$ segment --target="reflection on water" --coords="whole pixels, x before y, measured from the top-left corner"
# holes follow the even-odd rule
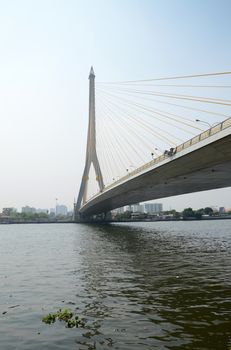
[[[215,222],[142,223],[94,226],[86,225],[22,225],[0,226],[0,277],[1,281],[0,298],[0,348],[4,350],[13,349],[119,349],[123,350],[146,349],[207,349],[227,350],[231,345],[231,322],[230,318],[231,302],[231,274],[230,270],[231,256],[231,237],[230,220]],[[52,326],[47,326],[41,323],[42,315],[56,310],[60,307],[69,307],[88,321],[85,329],[67,329],[59,322]]]

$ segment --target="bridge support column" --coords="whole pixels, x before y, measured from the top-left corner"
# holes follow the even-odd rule
[[[107,211],[109,212],[104,213],[104,221],[111,221],[112,219],[111,211]]]
[[[87,199],[87,193],[89,173],[91,164],[92,162],[94,167],[96,176],[96,180],[98,183],[100,191],[103,191],[104,185],[103,178],[98,159],[96,149],[96,139],[95,116],[95,76],[94,71],[92,66],[91,68],[89,78],[89,117],[88,132],[87,141],[86,158],[84,170],[81,183],[77,201],[76,205],[74,207],[74,215],[75,221],[81,221],[81,215],[79,211],[82,204],[86,203]]]

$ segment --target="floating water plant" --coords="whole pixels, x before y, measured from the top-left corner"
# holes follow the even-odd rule
[[[74,316],[73,312],[71,310],[67,309],[61,310],[63,309],[58,309],[60,310],[56,313],[52,314],[50,313],[42,318],[42,322],[43,322],[50,325],[51,324],[55,322],[57,320],[62,321],[66,323],[66,327],[69,328],[80,327],[84,327],[85,325],[85,321],[77,316]]]
[[[67,322],[69,320],[73,317],[73,315],[72,311],[68,310],[70,309],[64,309],[62,312],[62,309],[59,309],[59,311],[56,315],[58,316],[56,316],[58,320]]]
[[[50,324],[55,322],[56,318],[56,314],[53,314],[49,313],[49,314],[43,317],[42,322],[47,323],[45,324]]]

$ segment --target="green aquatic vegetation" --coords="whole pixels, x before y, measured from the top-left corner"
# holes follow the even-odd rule
[[[59,309],[59,311],[56,315],[58,316],[56,316],[58,320],[67,322],[69,320],[73,317],[73,313],[68,309],[64,309],[62,312],[62,309]]]
[[[78,327],[76,323],[76,320],[74,319],[69,319],[66,324],[66,328],[71,328]]]
[[[84,327],[85,325],[85,321],[77,316],[74,316],[73,312],[71,310],[67,309],[61,310],[63,309],[59,309],[59,311],[55,313],[52,314],[50,313],[42,318],[42,322],[43,322],[50,325],[51,324],[55,322],[57,320],[62,321],[66,323],[66,328],[71,328]]]
[[[56,320],[56,314],[53,314],[49,313],[49,314],[45,316],[42,318],[42,322],[46,323],[47,324],[51,324],[55,322]]]
[[[84,319],[79,319],[79,317],[77,316],[75,316],[76,327],[84,327],[86,323]]]

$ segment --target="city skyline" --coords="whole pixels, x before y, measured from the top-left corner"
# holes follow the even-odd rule
[[[26,202],[35,207],[53,208],[56,196],[71,207],[79,189],[84,163],[87,133],[88,113],[88,75],[90,66],[94,65],[97,79],[102,81],[139,79],[151,77],[226,70],[230,67],[231,50],[229,43],[230,26],[229,17],[231,6],[229,1],[197,1],[184,3],[179,1],[166,1],[161,2],[157,1],[125,1],[110,2],[106,1],[70,1],[68,5],[61,1],[55,3],[43,1],[38,2],[22,1],[18,3],[11,1],[1,2],[0,27],[3,34],[0,39],[1,61],[0,71],[1,75],[0,89],[1,97],[0,111],[2,133],[0,142],[3,152],[1,164],[2,168],[0,185],[1,199],[0,207],[14,207],[21,208]],[[178,210],[186,207],[217,206],[231,207],[231,187],[228,188],[184,195],[160,200],[166,208],[173,207]]]
[[[67,211],[65,212],[73,211],[73,208],[71,208],[67,206],[64,204],[59,204],[57,203],[54,207],[50,208],[44,208],[38,207],[40,208],[33,207],[29,205],[25,205],[20,208],[12,207],[8,207],[9,209],[13,209],[17,211],[17,212],[34,213],[40,213],[47,212],[51,213],[53,212],[58,213],[61,211]],[[5,205],[2,209],[6,209]]]
[[[154,207],[159,209],[155,212],[174,210],[181,211],[185,209],[187,207],[191,207],[191,208],[196,210],[207,207],[210,207],[214,209],[219,210],[219,208],[223,208],[227,211],[231,210],[231,207],[227,206],[223,206],[222,204],[216,205],[210,205],[206,203],[203,205],[196,207],[194,207],[189,204],[188,206],[180,208],[173,206],[169,205],[169,203],[165,204],[163,204],[163,199],[161,202],[152,200],[152,201],[143,202],[139,203],[136,203],[119,208],[115,209],[115,211],[123,212],[130,209],[133,211],[139,211],[138,209],[139,207],[142,211],[146,212],[150,211],[146,208],[149,208]],[[4,211],[4,209],[12,209],[22,213],[24,212],[37,213],[41,213],[46,211],[50,213],[57,213],[57,209],[65,207],[67,212],[72,212],[73,208],[68,206],[64,204],[59,204],[57,203],[54,207],[50,208],[39,208],[33,207],[29,205],[25,205],[20,208],[3,206],[1,210]]]

